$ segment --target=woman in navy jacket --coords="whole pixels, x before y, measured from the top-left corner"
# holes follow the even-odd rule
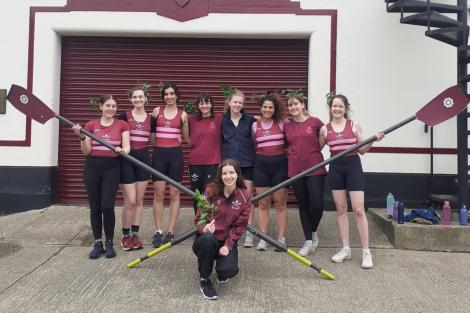
[[[243,107],[244,101],[244,95],[239,89],[234,89],[233,93],[226,100],[225,112],[222,122],[222,154],[223,160],[230,158],[236,160],[240,167],[242,176],[248,191],[251,195],[253,192],[253,177],[255,158],[255,149],[252,141],[251,132],[252,125],[255,121],[254,117],[244,111]],[[252,233],[247,233],[245,238],[244,247],[253,247],[253,243],[254,239]],[[252,213],[247,223],[252,224]]]

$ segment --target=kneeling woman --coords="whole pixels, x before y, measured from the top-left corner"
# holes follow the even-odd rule
[[[197,227],[198,235],[193,244],[193,250],[198,259],[198,269],[200,276],[200,288],[205,298],[210,300],[214,300],[218,298],[217,294],[211,283],[210,276],[216,262],[217,282],[224,283],[239,273],[238,260],[237,242],[245,231],[252,208],[251,199],[251,194],[246,190],[246,186],[242,177],[240,168],[236,161],[232,159],[226,159],[219,165],[214,183],[208,187],[206,194],[209,203],[214,204],[217,209],[213,215],[212,220],[205,224]],[[198,209],[195,219],[196,226],[199,223],[201,214],[200,208]]]
[[[116,150],[112,151],[103,145],[80,133],[81,126],[77,124],[73,128],[74,132],[80,137],[81,147],[82,153],[87,156],[83,173],[84,181],[88,197],[90,208],[90,216],[91,226],[95,242],[92,250],[89,254],[89,258],[96,259],[104,253],[107,258],[111,258],[116,255],[113,245],[113,241],[115,222],[115,214],[114,210],[115,198],[119,183],[120,177],[120,164],[118,156],[120,152],[129,153],[130,149],[130,130],[127,123],[114,118],[118,107],[115,100],[112,95],[104,95],[99,98],[99,108],[101,112],[101,118],[92,120],[85,125],[85,129],[96,136],[116,146]],[[103,227],[106,240],[104,249],[103,247],[102,238]]]

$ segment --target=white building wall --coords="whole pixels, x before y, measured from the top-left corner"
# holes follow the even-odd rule
[[[399,14],[386,13],[384,1],[373,0],[350,1],[338,0],[304,0],[299,2],[303,9],[338,9],[336,90],[347,95],[352,104],[353,118],[363,124],[364,132],[367,137],[412,115],[436,95],[456,82],[456,48],[424,36],[425,27],[399,24]],[[316,115],[326,122],[328,118],[324,95],[329,91],[330,55],[330,17],[306,15],[302,16],[289,15],[215,14],[182,23],[151,13],[99,12],[72,12],[68,13],[37,13],[35,29],[33,92],[54,110],[59,110],[60,70],[60,36],[66,35],[152,36],[241,37],[310,38],[309,99],[312,114]],[[37,6],[64,5],[65,1],[37,1],[6,1],[0,13],[0,34],[8,44],[8,49],[3,49],[0,61],[0,88],[8,88],[13,83],[26,86],[29,26],[29,4]],[[58,121],[53,120],[44,125],[33,122],[32,129],[31,147],[0,147],[0,166],[57,166],[58,134]],[[369,153],[363,157],[364,170],[371,172],[429,173],[429,155]],[[424,125],[418,120],[390,134],[377,147],[410,147],[429,148],[430,134],[424,132]],[[0,115],[0,140],[22,140],[25,135],[25,123],[23,115],[7,104],[7,115]],[[435,148],[456,148],[456,118],[435,127]],[[457,166],[456,155],[435,157],[435,172],[454,174]]]

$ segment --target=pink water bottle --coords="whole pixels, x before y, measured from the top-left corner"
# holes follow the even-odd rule
[[[445,225],[450,225],[451,219],[451,208],[449,202],[450,201],[444,201],[444,203],[442,209],[442,224]]]

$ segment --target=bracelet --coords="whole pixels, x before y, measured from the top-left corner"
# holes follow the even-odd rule
[[[78,138],[82,141],[86,139],[86,136],[84,136],[82,137]]]

